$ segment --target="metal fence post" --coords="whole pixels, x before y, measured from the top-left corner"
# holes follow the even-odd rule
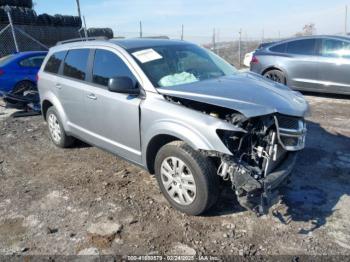
[[[85,16],[83,16],[84,29],[84,33],[86,40],[88,37],[88,33],[86,23]]]
[[[11,13],[11,8],[7,5],[5,8],[5,12],[6,12],[8,17],[11,29],[13,38],[15,44],[16,52],[19,52],[19,49],[16,37],[15,30],[12,20]]]
[[[239,66],[240,69],[242,63],[241,58],[242,54],[241,53],[241,48],[242,42],[241,44],[242,38],[242,29],[240,29],[239,34],[238,49]]]

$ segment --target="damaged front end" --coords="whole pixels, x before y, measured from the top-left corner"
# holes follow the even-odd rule
[[[239,202],[242,206],[259,214],[266,214],[271,206],[275,204],[278,200],[278,193],[277,188],[287,177],[291,172],[296,160],[296,152],[304,148],[305,144],[306,127],[304,119],[300,118],[276,114],[246,119],[241,115],[236,113],[226,117],[226,120],[231,122],[234,126],[239,126],[245,132],[234,132],[222,130],[218,130],[217,132],[222,141],[232,153],[232,156],[225,155],[221,155],[221,163],[217,173],[225,180],[230,180]]]
[[[165,96],[168,101],[184,106],[222,120],[227,122],[233,126],[235,130],[215,130],[218,136],[226,147],[231,153],[230,155],[213,151],[202,151],[202,153],[208,156],[219,160],[217,172],[224,180],[231,181],[232,187],[236,194],[240,205],[259,214],[266,214],[271,206],[278,202],[278,193],[277,189],[286,179],[291,172],[296,160],[297,152],[303,149],[305,145],[306,130],[306,126],[304,118],[275,113],[247,118],[239,112],[228,108],[216,106],[211,104],[172,96]]]

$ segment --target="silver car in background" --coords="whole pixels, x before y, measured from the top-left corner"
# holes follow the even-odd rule
[[[201,214],[215,204],[220,192],[219,178],[230,181],[241,205],[259,213],[265,213],[276,199],[276,190],[291,172],[296,160],[297,152],[304,148],[306,131],[304,116],[308,113],[308,105],[301,94],[281,85],[251,73],[240,73],[232,66],[214,54],[193,44],[182,41],[147,39],[133,39],[131,40],[83,41],[61,44],[51,49],[38,75],[38,83],[43,115],[48,124],[50,137],[54,144],[60,147],[70,147],[76,138],[108,151],[144,168],[156,176],[161,190],[172,206],[185,213],[195,215]]]
[[[280,83],[286,84],[291,88],[297,90],[327,93],[350,94],[350,38],[343,36],[310,36],[291,39],[271,44],[259,49],[255,52],[251,61],[251,71],[257,73]]]

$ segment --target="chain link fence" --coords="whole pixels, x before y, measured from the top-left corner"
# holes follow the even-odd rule
[[[45,14],[37,16],[33,10],[28,8],[20,7],[0,6],[0,57],[16,52],[31,51],[39,51],[48,50],[48,48],[54,46],[57,42],[69,39],[78,38],[82,37],[84,34],[81,29],[81,21],[76,21],[78,17],[56,15],[54,16],[50,16]]]
[[[34,23],[29,20],[19,24],[13,23],[11,17],[16,8],[9,8],[11,9],[1,8],[6,14],[8,20],[3,11],[0,15],[1,21],[8,21],[9,23],[0,23],[0,57],[16,52],[22,51],[42,51],[54,46],[57,42],[72,39],[85,37],[84,32],[80,27],[68,26],[71,25],[82,25],[75,21],[76,17],[62,16],[59,15],[51,16],[44,14],[37,16]],[[105,36],[112,39],[114,34],[118,38],[147,37],[152,37],[176,39],[181,39],[190,41],[201,45],[206,48],[211,50],[238,68],[242,68],[245,54],[254,51],[263,40],[238,36],[234,37],[220,36],[214,34],[202,35],[185,35],[180,31],[174,34],[164,34],[144,32],[114,32],[108,28],[90,28],[87,32],[87,36]],[[21,21],[21,16],[17,16],[15,21]],[[265,42],[275,41],[278,39],[270,39]],[[28,7],[24,11],[28,12]]]

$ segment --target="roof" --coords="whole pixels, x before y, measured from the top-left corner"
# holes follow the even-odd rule
[[[154,47],[159,46],[184,45],[192,44],[192,43],[180,40],[159,39],[151,38],[135,38],[131,39],[111,39],[109,40],[91,39],[85,42],[84,39],[74,41],[66,43],[62,43],[51,48],[50,47],[50,52],[57,52],[65,50],[72,48],[77,48],[85,46],[88,47],[93,47],[97,45],[104,46],[108,46],[110,47],[117,46],[127,51],[134,49],[145,49]]]
[[[146,48],[158,46],[182,45],[189,44],[189,42],[179,40],[159,39],[136,38],[132,39],[114,39],[110,40],[110,42],[118,45],[123,48],[127,50],[131,49]]]
[[[45,55],[49,52],[45,51],[26,51],[22,52],[14,53],[14,55],[20,56],[24,56],[39,55]]]
[[[350,41],[350,37],[349,36],[339,35],[311,35],[309,36],[299,36],[285,39],[275,42],[273,42],[273,44],[278,43],[287,42],[295,40],[307,39],[322,38],[332,38],[341,40]]]

